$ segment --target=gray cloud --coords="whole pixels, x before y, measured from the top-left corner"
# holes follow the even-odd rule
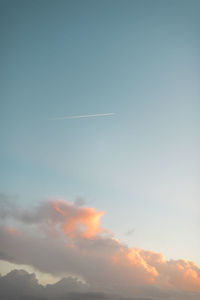
[[[6,194],[0,193],[0,217],[1,219],[5,219],[12,216],[14,211],[16,212],[17,211],[17,207],[14,200],[16,200],[15,197],[7,196]]]
[[[13,261],[13,257],[8,256],[6,252],[2,251],[0,251],[0,260],[3,260],[12,262]]]
[[[76,279],[71,277],[65,278],[61,280],[54,284],[48,285],[44,287],[39,284],[36,278],[35,274],[30,274],[23,270],[14,270],[4,276],[0,277],[0,296],[5,300],[15,300],[19,298],[22,299],[71,299],[77,300],[80,299],[90,300],[88,299],[105,300],[112,300],[117,299],[121,300],[126,299],[118,296],[108,295],[104,293],[96,292],[92,292],[88,290],[88,286]]]
[[[4,276],[0,277],[0,298],[6,300],[17,299],[21,297],[25,297],[30,296],[34,299],[34,297],[38,297],[43,296],[44,288],[40,285],[39,285],[37,280],[35,274],[30,274],[23,270],[14,270]]]
[[[0,298],[6,300],[14,300],[18,299],[23,300],[51,300],[55,299],[60,300],[125,300],[198,300],[200,295],[199,293],[185,292],[178,292],[174,290],[169,290],[158,288],[153,287],[149,288],[143,287],[138,287],[143,295],[139,297],[140,296],[125,297],[115,294],[108,294],[101,292],[97,292],[91,291],[89,287],[83,283],[76,279],[71,277],[65,278],[61,280],[54,284],[48,285],[44,287],[39,284],[35,275],[36,274],[31,274],[23,270],[14,270],[4,276],[0,277]]]
[[[129,236],[134,234],[136,229],[134,228],[130,229],[124,234],[128,236]]]

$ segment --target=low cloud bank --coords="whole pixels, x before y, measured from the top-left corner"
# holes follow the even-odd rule
[[[102,298],[114,294],[120,297],[136,297],[130,299],[142,299],[137,297],[143,297],[147,299],[188,299],[199,299],[200,281],[200,268],[193,262],[181,259],[167,261],[162,254],[137,248],[130,248],[114,238],[109,231],[101,227],[101,219],[104,213],[93,208],[79,206],[77,202],[71,203],[64,200],[52,200],[42,203],[36,207],[28,210],[12,205],[12,201],[4,197],[0,197],[1,224],[0,229],[0,259],[19,264],[29,265],[40,271],[64,277],[69,274],[83,279],[87,284],[73,281],[74,287],[73,293],[78,292],[84,295],[81,299],[124,299],[122,298]],[[32,280],[38,292],[37,296],[42,297],[45,289],[45,297],[56,296],[55,291],[61,290],[62,282],[44,288],[38,285],[35,276]],[[78,299],[79,295],[74,294],[66,299]],[[8,280],[12,274],[2,277],[1,280]],[[95,293],[96,296],[92,298],[91,293]],[[63,286],[68,285],[65,280]],[[70,291],[63,291],[63,295]],[[25,280],[29,275],[25,274]]]
[[[72,277],[65,278],[61,280],[54,284],[48,285],[44,287],[39,284],[35,275],[36,274],[31,274],[23,270],[14,270],[4,276],[0,277],[0,298],[6,300],[14,300],[18,299],[23,300],[51,300],[55,299],[60,300],[125,300],[198,300],[200,295],[199,293],[185,292],[181,292],[169,290],[153,287],[149,288],[140,286],[136,288],[141,290],[140,295],[141,296],[137,296],[137,289],[135,292],[136,295],[131,297],[125,297],[120,295],[108,293],[108,294],[101,292],[97,292],[90,290],[89,286]]]

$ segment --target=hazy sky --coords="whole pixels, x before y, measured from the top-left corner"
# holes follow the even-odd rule
[[[86,200],[86,206],[105,212],[102,222],[103,228],[109,228],[120,241],[129,245],[162,253],[169,259],[185,258],[200,264],[199,252],[200,248],[199,237],[200,216],[199,195],[200,163],[199,159],[200,145],[199,135],[200,125],[199,117],[200,43],[199,35],[200,21],[199,16],[200,2],[193,0],[154,0],[144,1],[112,0],[86,1],[48,0],[1,1],[0,19],[1,43],[1,84],[0,137],[1,141],[0,154],[0,190],[4,197],[12,198],[28,209],[44,199],[62,198],[72,202],[78,198]],[[108,116],[74,119],[55,119],[66,116],[115,113]]]

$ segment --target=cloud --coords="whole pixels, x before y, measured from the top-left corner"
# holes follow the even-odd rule
[[[105,213],[92,208],[77,205],[77,203],[70,203],[64,200],[49,200],[30,210],[25,210],[19,207],[17,211],[10,209],[7,215],[8,220],[13,219],[16,223],[16,228],[4,224],[0,226],[0,249],[1,259],[13,262],[17,264],[24,264],[29,265],[42,272],[46,272],[54,275],[65,276],[70,274],[84,280],[89,288],[89,292],[111,294],[117,294],[121,297],[131,297],[136,296],[147,297],[151,291],[151,295],[165,295],[158,299],[177,299],[170,296],[171,292],[181,293],[195,296],[200,289],[200,268],[193,262],[181,259],[177,260],[166,260],[163,254],[137,248],[131,248],[126,246],[116,239],[106,230],[101,227],[101,218]],[[4,200],[4,207],[6,212],[6,204]],[[4,212],[4,220],[7,218]],[[83,289],[86,287],[79,284]]]
[[[23,270],[14,270],[4,276],[0,277],[0,298],[5,300],[9,299],[16,299],[19,297],[24,297],[29,295],[32,297],[37,297],[42,295],[43,293],[43,286],[39,285],[35,275],[34,274],[30,274]]]
[[[23,270],[14,270],[6,275],[0,278],[0,297],[6,300],[13,300],[18,298],[35,299],[67,299],[84,299],[100,299],[104,300],[109,299],[123,299],[117,296],[107,295],[104,293],[99,293],[90,291],[87,285],[74,278],[70,277],[65,278],[61,280],[54,284],[49,284],[44,287],[39,284],[35,274],[31,274]]]
[[[135,232],[135,228],[131,228],[133,229],[129,229],[125,234],[125,235],[130,236],[134,234]]]
[[[14,300],[19,299],[23,300],[27,299],[32,300],[51,300],[55,299],[59,300],[63,299],[72,300],[139,300],[198,300],[200,295],[199,293],[173,291],[155,287],[147,288],[143,286],[137,287],[142,291],[140,296],[136,295],[129,297],[122,296],[117,294],[98,292],[92,291],[89,286],[81,282],[75,278],[69,277],[63,279],[54,284],[49,284],[44,287],[39,284],[35,274],[31,274],[23,270],[14,270],[4,276],[0,277],[0,298],[6,300]]]
[[[16,201],[15,197],[11,197],[6,195],[7,194],[0,193],[0,217],[2,220],[5,219],[13,214],[13,211],[17,212],[17,207],[14,201],[15,199]]]
[[[5,197],[0,196],[0,210],[3,218],[14,218],[14,219],[30,225],[39,225],[50,234],[57,235],[60,230],[69,237],[79,237],[92,238],[101,233],[105,232],[107,231],[100,226],[102,216],[104,215],[104,212],[95,210],[94,208],[82,207],[84,203],[82,199],[78,199],[73,203],[69,203],[64,200],[52,200],[41,204],[36,207],[31,211],[22,209],[18,207],[11,202]],[[7,231],[17,234],[17,230],[11,227],[7,227]]]
[[[93,208],[80,207],[75,205],[74,203],[70,204],[65,201],[55,201],[51,203],[51,204],[58,214],[59,216],[59,220],[61,224],[61,227],[64,233],[65,234],[70,237],[75,237],[79,236],[87,238],[92,238],[96,236],[100,233],[104,231],[100,226],[101,218],[104,214],[104,212],[98,212]]]

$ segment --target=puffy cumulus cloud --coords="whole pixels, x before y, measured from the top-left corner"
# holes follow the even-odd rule
[[[7,300],[26,299],[30,299],[34,300],[39,299],[69,299],[73,300],[83,299],[88,300],[92,299],[107,300],[122,300],[126,298],[116,296],[108,295],[104,293],[98,293],[90,290],[88,286],[75,278],[69,277],[63,279],[54,284],[49,284],[44,287],[39,284],[36,278],[35,274],[31,274],[23,270],[14,270],[4,276],[0,277],[0,295],[1,299]]]
[[[88,285],[83,283],[76,278],[68,277],[61,280],[54,284],[49,284],[45,286],[41,286],[38,282],[35,274],[31,274],[23,270],[14,270],[4,276],[0,277],[0,298],[6,300],[14,300],[18,299],[25,300],[54,300],[52,299],[63,300],[65,299],[70,300],[136,300],[199,300],[200,293],[185,292],[171,291],[165,289],[154,287],[148,287],[142,286],[136,288],[141,291],[140,296],[132,295],[130,299],[130,297],[126,297],[121,295],[109,293],[100,292],[96,292],[90,289]],[[138,291],[135,291],[135,294],[138,294]]]
[[[14,270],[4,276],[0,277],[0,298],[5,300],[9,299],[17,299],[20,297],[24,297],[29,295],[32,297],[36,297],[40,295],[42,295],[43,287],[39,285],[37,280],[35,274],[30,274],[23,270]]]
[[[82,199],[78,199],[73,203],[69,203],[64,200],[53,200],[46,202],[42,203],[36,207],[31,211],[25,210],[21,208],[16,206],[13,202],[12,203],[6,195],[0,194],[0,215],[3,219],[10,218],[14,218],[14,219],[30,225],[40,225],[40,229],[42,228],[50,235],[58,235],[60,230],[61,232],[69,237],[75,238],[76,237],[93,238],[101,233],[106,232],[101,226],[101,219],[104,214],[104,212],[93,209],[95,208],[81,207],[84,203]],[[16,233],[18,233],[16,229],[9,227],[6,229]]]
[[[57,201],[51,202],[51,204],[55,209],[59,216],[59,220],[61,224],[61,227],[63,231],[67,236],[71,237],[75,237],[79,236],[91,239],[100,233],[104,231],[103,230],[100,225],[102,216],[104,215],[104,212],[98,212],[93,208],[82,207],[76,206],[73,202],[72,204],[59,200],[61,201]]]
[[[163,255],[152,251],[147,251],[140,249],[136,250],[138,251],[148,264],[155,267],[159,274],[157,282],[165,286],[170,287],[175,287],[178,289],[184,289],[195,290],[200,289],[200,269],[194,262],[185,260],[184,259],[174,260],[167,261]],[[168,278],[168,280],[165,279]]]
[[[35,208],[29,211],[18,208],[17,212],[11,210],[13,209],[6,210],[6,205],[4,200],[4,211],[9,211],[7,218],[15,220],[20,225],[18,229],[11,226],[0,225],[0,249],[1,259],[7,260],[17,264],[24,264],[32,266],[40,271],[49,273],[54,275],[65,276],[69,274],[76,276],[85,280],[90,288],[89,292],[102,292],[111,294],[116,293],[122,296],[134,296],[147,297],[152,294],[155,299],[178,299],[180,298],[173,298],[176,290],[183,293],[181,299],[184,299],[183,295],[193,295],[191,299],[195,298],[200,288],[200,268],[191,261],[181,260],[168,260],[161,254],[137,248],[130,248],[123,244],[106,233],[107,231],[101,227],[101,219],[104,213],[77,203],[69,203],[63,200],[52,200],[41,204]],[[7,216],[4,212],[4,221]]]

